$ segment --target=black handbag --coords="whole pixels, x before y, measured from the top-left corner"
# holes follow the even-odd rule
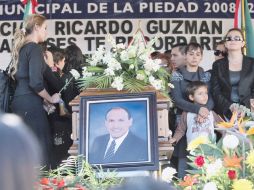
[[[0,70],[0,107],[1,111],[6,112],[11,112],[11,110],[10,105],[13,98],[14,93],[15,89],[15,83],[13,79],[11,78],[9,70],[9,65],[6,70]]]

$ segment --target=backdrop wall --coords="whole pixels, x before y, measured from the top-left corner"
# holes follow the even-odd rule
[[[118,42],[127,43],[140,26],[145,35],[149,38],[156,36],[161,37],[154,47],[161,52],[170,49],[174,43],[195,41],[201,44],[205,50],[202,65],[205,69],[209,69],[214,61],[213,50],[216,43],[222,39],[228,29],[233,27],[233,20],[235,9],[235,0],[153,0],[125,0],[62,0],[38,0],[39,4],[36,9],[38,13],[45,15],[48,19],[48,39],[49,43],[64,48],[70,44],[75,43],[81,48],[84,54],[90,54],[100,45],[104,45],[107,34],[113,35]],[[5,68],[10,60],[11,43],[15,29],[20,26],[23,16],[24,7],[19,0],[2,0],[0,3],[0,68]],[[250,1],[249,6],[252,18],[254,18],[254,2]]]

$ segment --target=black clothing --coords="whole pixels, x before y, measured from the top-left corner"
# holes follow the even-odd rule
[[[71,100],[72,100],[77,96],[81,93],[80,92],[78,88],[75,80],[72,76],[71,73],[64,73],[62,77],[61,78],[62,81],[70,80],[72,78],[71,82],[70,83],[66,89],[64,90],[62,94],[63,94],[62,97],[65,103],[66,107],[70,113],[72,112],[71,107],[69,104]]]
[[[212,92],[214,100],[216,107],[215,111],[219,114],[223,115],[227,115],[230,111],[229,109],[230,105],[235,102],[231,102],[231,96],[232,86],[230,82],[229,71],[229,62],[227,58],[222,58],[224,59],[217,60],[213,65],[213,69],[211,81],[212,83]],[[240,80],[238,86],[239,101],[238,103],[247,107],[250,108],[250,99],[254,97],[254,58],[246,57],[248,56],[243,56],[242,70],[240,72]]]
[[[148,159],[148,150],[146,142],[142,139],[135,135],[134,135],[130,130],[128,134],[114,154],[114,156],[108,161],[106,162],[113,163],[130,162],[134,162],[147,161]],[[107,146],[108,143],[110,138],[109,134],[105,135],[103,135],[98,137],[95,139],[92,147],[89,151],[89,158],[88,156],[89,163],[96,164],[101,164],[105,163],[104,157]]]
[[[67,159],[69,155],[68,151],[73,142],[71,138],[72,129],[71,110],[70,106],[68,106],[69,102],[78,94],[74,89],[74,78],[67,87],[66,89],[61,92],[62,96],[63,101],[64,100],[66,108],[69,108],[68,112],[69,110],[70,115],[66,116],[60,116],[59,108],[59,104],[56,105],[56,109],[54,113],[48,115],[49,122],[52,130],[51,131],[52,138],[53,142],[53,146],[52,153],[53,151],[52,169],[56,168],[62,161],[63,160]],[[52,70],[48,70],[47,73],[48,78],[53,80],[54,81],[48,80],[47,81],[47,87],[50,94],[53,94],[59,92],[64,85],[66,79],[71,80],[69,79],[73,76],[64,74],[63,74],[61,78],[58,72],[52,72]],[[68,76],[69,78],[66,77]]]
[[[60,80],[59,76],[56,75],[48,65],[46,65],[46,68],[44,74],[43,72],[46,88],[49,94],[52,95],[59,92],[64,85],[64,81]]]
[[[240,99],[239,98],[238,87],[240,79],[240,71],[230,71],[230,82],[232,86],[231,97],[232,98],[230,98],[232,102],[238,103]]]
[[[43,74],[46,68],[46,65],[41,48],[37,43],[29,42],[22,47],[19,53],[19,56],[17,72],[15,76],[16,82],[16,89],[14,94],[14,98],[12,104],[12,108],[13,112],[19,115],[23,118],[25,122],[32,130],[38,138],[44,152],[45,160],[44,164],[45,164],[49,167],[50,158],[49,157],[51,147],[50,134],[49,135],[50,127],[47,118],[46,113],[43,108],[43,99],[37,94],[45,88],[44,85]]]
[[[31,42],[26,44],[21,48],[21,49],[19,53],[19,57],[17,73],[16,72],[15,78],[17,81],[17,83],[15,92],[15,96],[29,94],[36,94],[44,89],[44,83],[43,74],[46,68],[46,65],[43,56],[41,48],[38,44]]]
[[[177,114],[180,115],[183,111],[190,112],[198,114],[199,110],[202,106],[197,104],[195,104],[189,101],[189,99],[186,94],[186,88],[188,84],[194,81],[201,81],[207,84],[209,89],[210,87],[210,80],[211,74],[208,72],[204,72],[202,68],[200,66],[197,71],[198,72],[191,72],[187,71],[186,66],[182,66],[184,67],[181,67],[176,71],[172,73],[171,81],[174,86],[174,87],[171,92],[175,105],[177,109]],[[208,101],[206,107],[210,110],[212,110],[214,106],[213,99],[209,92]]]

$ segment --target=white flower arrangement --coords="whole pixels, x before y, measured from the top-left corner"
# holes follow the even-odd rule
[[[153,39],[146,44],[146,42],[142,41],[142,35],[135,34],[132,43],[127,47],[123,44],[116,44],[115,40],[112,36],[108,36],[107,41],[110,47],[108,50],[104,46],[100,46],[93,54],[88,62],[89,65],[84,67],[83,68],[82,78],[79,79],[79,84],[80,88],[84,90],[89,87],[104,88],[115,88],[120,91],[121,90],[126,90],[130,92],[139,92],[143,90],[146,86],[151,86],[160,91],[165,95],[169,96],[168,95],[169,88],[172,88],[173,86],[169,81],[170,73],[164,68],[160,66],[161,61],[158,59],[152,60],[150,55],[154,50],[152,46],[157,39]]]

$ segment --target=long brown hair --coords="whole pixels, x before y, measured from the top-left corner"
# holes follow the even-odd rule
[[[27,42],[26,37],[32,33],[36,24],[37,25],[41,26],[45,21],[46,19],[47,18],[43,16],[38,14],[34,14],[29,16],[25,19],[25,20],[22,25],[23,25],[22,29],[18,28],[16,30],[14,36],[13,44],[12,48],[11,57],[12,61],[10,69],[11,71],[11,76],[13,77],[17,71],[19,56],[19,52],[20,50],[26,43]]]

